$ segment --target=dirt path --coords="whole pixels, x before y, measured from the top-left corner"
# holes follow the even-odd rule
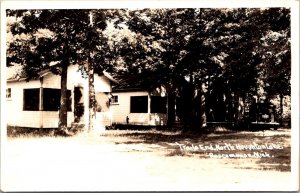
[[[204,159],[197,154],[190,154],[166,156],[166,153],[171,151],[160,141],[160,144],[136,143],[125,144],[133,138],[116,135],[107,134],[99,136],[80,136],[68,138],[52,138],[48,137],[40,138],[27,138],[9,139],[6,148],[6,160],[2,178],[5,180],[3,184],[3,190],[16,191],[73,191],[128,190],[246,190],[289,190],[291,187],[289,183],[290,177],[290,172],[282,172],[274,170],[258,170],[252,167],[257,163],[249,160],[245,161],[246,160]],[[249,165],[248,169],[239,166],[244,162]],[[141,139],[137,138],[133,139],[137,141]]]

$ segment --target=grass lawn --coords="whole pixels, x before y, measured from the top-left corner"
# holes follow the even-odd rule
[[[100,133],[81,133],[71,137],[29,136],[9,137],[6,144],[4,168],[2,172],[3,190],[18,191],[70,191],[131,190],[289,190],[291,164],[290,157],[291,153],[290,146],[290,129],[280,129],[276,131],[238,132],[221,130],[205,134],[183,134],[179,132],[150,130],[146,131],[132,130],[111,130]]]

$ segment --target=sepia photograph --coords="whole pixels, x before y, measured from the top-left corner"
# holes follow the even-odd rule
[[[1,11],[1,94],[1,114],[1,192],[18,191],[236,191],[299,191],[299,1],[278,1],[274,4],[259,3],[235,3],[227,5],[224,0],[207,4],[187,0],[187,4],[169,1],[142,1],[136,4],[132,1],[109,3],[105,1],[80,2],[62,1],[55,5],[51,1],[36,3],[25,1],[24,6],[3,1]]]

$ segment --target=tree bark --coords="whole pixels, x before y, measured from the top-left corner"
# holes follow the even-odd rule
[[[284,98],[283,94],[280,94],[280,118],[279,122],[280,120],[280,125],[282,125],[283,119],[283,96]]]
[[[61,70],[61,95],[60,102],[59,117],[59,121],[58,128],[59,132],[66,133],[67,133],[67,75],[68,65],[67,63],[63,63]]]
[[[95,109],[96,102],[95,97],[94,78],[94,61],[93,63],[94,55],[93,50],[95,47],[95,46],[92,42],[92,38],[96,36],[94,36],[95,31],[94,24],[93,15],[93,11],[90,11],[89,16],[89,20],[90,22],[89,27],[89,31],[88,36],[91,36],[87,38],[90,42],[89,43],[89,53],[90,51],[88,58],[88,75],[89,95],[89,105],[88,103],[89,109],[89,115],[88,130],[91,131],[94,129],[95,121],[95,116],[96,114]]]
[[[233,96],[234,106],[234,121],[235,125],[237,125],[239,121],[239,97],[238,92],[234,92],[234,98]]]
[[[192,113],[193,107],[193,103],[192,105],[193,99],[193,91],[192,86],[190,83],[186,83],[182,85],[182,88],[179,95],[181,99],[177,100],[178,110],[178,114],[180,117],[181,122],[183,126],[183,130],[192,130],[193,123],[193,111]]]
[[[207,126],[207,122],[206,109],[206,94],[207,90],[205,88],[203,84],[205,83],[202,83],[201,88],[200,97],[201,105],[200,109],[201,107],[201,126],[202,128]]]
[[[88,74],[89,92],[89,121],[88,130],[91,131],[94,129],[95,119],[95,96],[94,79],[94,66],[92,62],[90,61],[88,65]]]
[[[167,115],[168,119],[167,120],[167,124],[168,128],[172,128],[174,124],[175,120],[175,95],[174,93],[170,93],[168,96],[168,102]]]

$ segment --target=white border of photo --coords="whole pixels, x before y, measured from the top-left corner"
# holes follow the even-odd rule
[[[295,0],[222,0],[184,0],[186,1],[179,0],[175,1],[167,0],[114,0],[109,1],[105,0],[101,1],[73,1],[69,0],[61,1],[26,1],[2,0],[1,3],[1,94],[1,166],[0,171],[4,171],[7,163],[5,159],[6,145],[6,127],[5,104],[6,100],[4,94],[6,90],[6,34],[6,9],[83,9],[120,8],[129,8],[133,9],[148,8],[193,8],[197,7],[216,8],[251,8],[274,7],[286,7],[291,8],[291,34],[292,70],[291,85],[292,111],[291,115],[292,123],[292,132],[291,136],[292,140],[292,154],[291,163],[292,163],[290,183],[283,186],[275,184],[270,185],[253,187],[249,186],[240,186],[236,184],[220,185],[211,183],[206,186],[201,187],[201,190],[223,190],[255,190],[294,191],[299,190],[299,81],[299,1]],[[5,190],[5,184],[1,176],[1,190]],[[155,187],[155,190],[168,190],[162,187]],[[186,190],[191,190],[188,186]]]

